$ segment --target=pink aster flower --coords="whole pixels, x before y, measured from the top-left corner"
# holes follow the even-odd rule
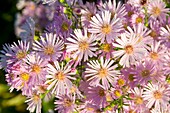
[[[146,44],[151,44],[152,40],[153,41],[151,37],[149,35],[151,31],[146,27],[145,26],[144,24],[140,23],[136,25],[133,25],[133,27],[129,27],[128,25],[127,29],[126,34],[129,38],[132,34],[135,34],[138,38],[139,36],[138,42],[141,42],[145,44],[143,45],[146,49]]]
[[[145,15],[141,13],[137,13],[136,15],[136,13],[131,16],[131,21],[132,25],[136,25],[140,23],[144,24],[144,21]]]
[[[30,74],[32,77],[32,81],[36,84],[40,84],[44,82],[46,80],[45,75],[47,74],[46,67],[46,66],[48,62],[42,58],[37,54],[29,54],[26,59],[25,61],[24,59],[25,62],[31,70]]]
[[[146,57],[152,61],[156,66],[162,66],[162,64],[164,57],[166,54],[166,47],[160,44],[162,43],[159,41],[160,42],[154,41],[151,45],[150,49],[149,47],[148,50],[149,52]]]
[[[86,100],[90,101],[92,104],[97,105],[100,107],[98,108],[102,108],[106,106],[107,104],[107,96],[106,98],[108,91],[99,86],[97,87],[88,87],[88,89],[86,93],[85,91],[86,99]]]
[[[24,102],[27,102],[28,105],[27,110],[31,111],[29,112],[34,112],[36,108],[36,113],[41,113],[41,111],[42,105],[41,107],[42,102],[40,97],[41,96],[37,94],[33,94],[31,97],[27,97],[27,100]]]
[[[133,77],[136,79],[134,79],[138,84],[143,85],[147,84],[149,80],[152,80],[152,78],[157,72],[155,65],[152,61],[148,60],[144,60],[144,61],[137,62],[136,66],[135,64],[136,68],[135,71],[136,69],[136,75]]]
[[[62,52],[61,50],[64,48],[64,42],[58,37],[56,37],[56,34],[48,33],[50,34],[46,33],[46,37],[45,38],[41,36],[40,41],[35,41],[35,43],[33,43],[33,50],[39,53],[41,57],[47,60],[54,60],[54,61],[58,59],[61,56]]]
[[[160,21],[161,22],[163,17],[167,17],[166,16],[169,11],[169,8],[166,8],[166,4],[161,0],[155,0],[151,2],[148,4],[147,10],[148,8],[148,13],[151,14],[151,17],[156,19],[157,17]]]
[[[77,60],[79,62],[83,59],[85,61],[87,61],[89,57],[95,56],[97,55],[93,52],[97,50],[96,44],[98,44],[94,41],[96,40],[96,36],[92,34],[91,33],[90,37],[88,37],[88,33],[86,28],[85,28],[83,33],[80,29],[76,29],[74,32],[75,35],[71,35],[73,36],[66,39],[70,42],[67,43],[66,50],[68,52],[72,52],[72,55],[71,55],[73,59]]]
[[[142,58],[146,52],[146,49],[144,48],[142,43],[140,42],[139,41],[140,37],[136,37],[136,35],[134,34],[129,37],[126,36],[126,34],[121,34],[121,39],[119,38],[117,38],[115,43],[112,43],[114,47],[117,47],[121,49],[117,51],[115,51],[112,53],[114,57],[120,58],[119,64],[124,66],[125,68],[125,66],[128,67],[131,65],[129,64],[134,64],[137,59],[138,61],[142,59]]]
[[[104,11],[100,13],[102,14],[101,15],[97,14],[91,18],[93,20],[91,21],[90,22],[90,27],[88,31],[91,33],[97,34],[97,40],[100,40],[101,42],[102,43],[106,41],[108,42],[106,43],[111,43],[118,34],[122,29],[122,22],[121,24],[119,17],[118,19],[116,13],[115,15],[112,19],[111,17],[111,13],[108,11]]]
[[[97,9],[94,3],[85,2],[87,3],[84,5],[82,5],[81,12],[81,18],[82,26],[87,27],[89,26],[91,20],[91,16],[92,17],[96,14],[97,10]]]
[[[116,0],[108,0],[108,2],[106,2],[102,5],[103,7],[99,10],[104,11],[102,10],[107,10],[111,12],[112,17],[116,14],[118,18],[123,19],[127,12],[126,11],[124,5],[121,4],[121,2],[116,3]]]
[[[86,64],[89,66],[87,67],[85,73],[85,77],[89,79],[86,79],[91,82],[89,84],[92,86],[100,86],[100,81],[101,83],[101,84],[105,89],[109,89],[111,87],[109,86],[114,86],[116,76],[117,77],[119,73],[119,71],[114,69],[118,66],[116,65],[112,65],[114,64],[114,60],[106,59],[105,60],[102,56],[100,59],[100,63],[98,60],[93,60]]]
[[[62,66],[60,66],[58,61],[55,61],[54,64],[48,64],[47,67],[48,65],[47,69],[48,75],[46,76],[47,80],[45,83],[45,84],[50,85],[47,88],[47,90],[52,90],[51,94],[52,93],[57,95],[62,94],[66,94],[66,90],[68,92],[70,92],[71,86],[72,88],[72,84],[71,80],[75,80],[75,78],[70,76],[76,74],[71,72],[71,67],[68,63],[65,67],[63,63],[60,65]]]
[[[75,106],[76,108],[75,101],[72,97],[71,95],[66,94],[64,95],[60,95],[56,96],[57,100],[56,99],[54,103],[56,106],[55,110],[59,111],[57,112],[60,113],[71,113],[75,111]]]
[[[142,96],[144,91],[142,88],[135,87],[129,91],[130,97],[132,100],[130,100],[131,109],[132,107],[134,111],[138,113],[142,113],[147,109],[145,105],[146,105],[146,103],[143,98]]]
[[[148,85],[146,85],[144,89],[145,91],[143,93],[143,99],[147,101],[146,107],[150,108],[154,106],[156,109],[160,110],[160,108],[164,108],[169,104],[170,94],[170,90],[166,85],[161,83],[157,83],[153,84],[154,83],[148,83]]]
[[[3,47],[3,49],[5,49],[0,52],[2,53],[0,57],[1,58],[0,62],[1,60],[1,66],[0,66],[1,68],[5,68],[6,70],[6,68],[11,66],[15,64],[16,65],[20,64],[24,61],[22,60],[25,59],[28,53],[30,48],[29,43],[28,43],[24,41],[18,41],[18,44],[17,44],[14,42],[11,46],[7,44],[6,43]]]

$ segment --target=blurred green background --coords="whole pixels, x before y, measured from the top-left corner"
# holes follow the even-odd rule
[[[17,11],[16,5],[17,1],[18,0],[0,0],[0,50],[2,50],[2,45],[6,43],[12,43],[12,42],[17,40],[15,35],[14,32],[14,25],[15,15]],[[5,80],[5,72],[2,70],[0,70],[0,113],[29,113],[26,110],[27,105],[24,103],[25,99],[25,97],[21,95],[21,92],[17,92],[15,91],[11,93],[9,93],[9,88]]]

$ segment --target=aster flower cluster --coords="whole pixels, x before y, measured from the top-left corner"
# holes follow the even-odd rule
[[[168,4],[161,0],[129,0],[125,5],[120,2],[116,3],[116,0],[109,0],[105,2],[99,1],[94,3],[72,0],[61,1],[53,0],[41,0],[44,5],[54,6],[54,14],[51,21],[47,23],[44,32],[35,33],[35,27],[37,23],[31,17],[27,18],[26,22],[22,28],[26,31],[20,35],[21,40],[12,44],[4,44],[0,57],[0,68],[6,70],[6,80],[10,88],[10,93],[14,90],[21,91],[23,95],[27,97],[26,103],[28,103],[27,111],[41,113],[42,103],[44,101],[54,100],[55,108],[53,109],[61,113],[145,113],[170,113],[170,27],[170,20]],[[42,20],[40,24],[44,24]]]

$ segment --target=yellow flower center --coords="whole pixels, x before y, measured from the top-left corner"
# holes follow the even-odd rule
[[[125,80],[120,78],[120,80],[119,78],[117,82],[119,86],[124,86],[125,84]]]
[[[27,53],[24,51],[19,50],[16,55],[16,56],[17,59],[21,59],[26,57]]]
[[[104,25],[101,30],[103,32],[101,33],[108,34],[110,33],[112,29],[110,25]]]
[[[68,23],[64,22],[63,22],[61,27],[63,31],[68,31],[69,27]]]
[[[85,108],[89,111],[94,111],[94,108],[90,107]]]
[[[65,77],[64,73],[60,71],[61,72],[58,72],[55,76],[57,80],[63,81],[65,78]]]
[[[136,20],[137,25],[138,23],[142,23],[143,22],[143,18],[141,17],[137,17]]]
[[[39,74],[41,70],[41,67],[38,65],[36,64],[32,66],[32,72],[36,72],[35,73]]]
[[[114,93],[115,96],[119,98],[119,96],[120,98],[122,94],[121,93],[119,90],[115,90]]]
[[[54,51],[54,47],[50,46],[48,46],[44,48],[44,54],[46,55],[50,55],[54,54],[55,50]]]
[[[152,12],[153,16],[157,17],[158,16],[161,14],[161,11],[159,7],[153,7]]]
[[[132,45],[128,45],[124,48],[126,53],[128,54],[132,54],[133,52],[133,46]]]
[[[110,52],[111,48],[110,44],[103,44],[102,46],[102,50],[105,52]]]
[[[85,41],[83,41],[79,43],[79,47],[81,51],[84,51],[88,49],[89,48],[89,44]]]
[[[25,73],[20,74],[21,79],[25,82],[27,82],[29,80],[30,76],[28,73],[24,72]]]
[[[135,13],[131,11],[128,12],[128,17],[129,17],[133,14]]]
[[[146,77],[150,75],[150,71],[146,69],[147,70],[142,70],[141,73],[142,77]]]
[[[103,97],[104,95],[105,97],[105,93],[103,89],[100,89],[98,92],[99,96]]]
[[[103,78],[107,76],[108,74],[108,70],[105,68],[101,68],[98,72],[98,76],[101,78]]]
[[[136,97],[134,101],[136,102],[134,103],[138,105],[143,104],[143,98],[139,96],[137,97]]]
[[[162,97],[162,93],[160,91],[156,90],[153,94],[154,98],[157,99],[161,99]]]
[[[156,52],[152,52],[151,51],[150,56],[153,60],[157,60],[159,57],[159,56]]]

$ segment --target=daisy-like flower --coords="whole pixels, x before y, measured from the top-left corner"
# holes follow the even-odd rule
[[[113,65],[114,61],[115,60],[105,59],[102,57],[100,59],[100,63],[98,60],[93,60],[86,64],[89,66],[86,69],[85,74],[86,72],[85,77],[89,79],[86,80],[91,81],[88,83],[92,86],[98,86],[102,85],[105,89],[109,89],[110,87],[110,83],[113,87],[116,81],[115,79],[118,75],[119,73],[120,72],[114,69],[118,66],[117,65]]]
[[[67,43],[66,50],[68,52],[72,52],[72,58],[77,60],[79,63],[83,58],[85,62],[86,61],[88,60],[88,57],[96,56],[97,55],[93,52],[97,50],[97,47],[95,47],[97,43],[95,42],[96,38],[95,35],[91,34],[89,38],[88,35],[87,29],[84,29],[84,34],[80,29],[76,29],[74,32],[75,35],[71,35],[73,36],[66,39],[70,42]]]
[[[41,36],[40,41],[35,41],[35,43],[33,43],[33,50],[39,53],[42,58],[49,60],[56,60],[61,56],[62,52],[61,50],[64,48],[64,42],[58,37],[56,37],[56,34],[48,33],[50,34],[46,33],[46,37],[45,38]]]
[[[166,48],[165,50],[166,47],[162,45],[161,44],[160,40],[159,42],[155,41],[151,44],[151,47],[147,49],[150,49],[148,51],[150,52],[147,54],[147,58],[151,60],[151,62],[152,60],[155,65],[156,63],[156,66],[162,66],[162,64],[164,57],[166,54]]]
[[[30,74],[32,77],[32,82],[33,80],[35,84],[39,84],[44,82],[46,78],[45,77],[46,73],[47,74],[46,70],[46,66],[48,62],[46,61],[37,54],[31,54],[27,56],[26,60],[24,60],[27,65],[28,65],[31,70]]]
[[[144,21],[145,15],[141,13],[137,13],[136,15],[136,13],[131,16],[131,21],[132,25],[136,25],[140,23],[144,24]]]
[[[111,17],[111,13],[108,11],[104,11],[100,13],[102,14],[101,15],[97,14],[91,18],[93,20],[91,21],[90,22],[90,27],[92,28],[89,28],[89,32],[92,33],[97,34],[97,40],[100,40],[102,44],[105,41],[107,41],[107,43],[111,43],[115,38],[116,36],[117,38],[118,34],[122,29],[122,27],[123,27],[121,22],[119,18],[118,19],[116,13],[115,15],[112,19]]]
[[[144,111],[146,108],[145,103],[146,105],[145,101],[144,101],[142,96],[144,91],[143,90],[142,88],[135,87],[129,91],[130,97],[131,98],[133,99],[129,101],[131,101],[131,106],[133,109],[135,111],[140,113]]]
[[[151,37],[149,35],[151,31],[149,30],[147,30],[149,29],[145,27],[144,24],[140,23],[136,24],[138,25],[133,25],[133,27],[132,28],[128,26],[127,29],[126,33],[127,37],[131,37],[131,35],[135,34],[138,38],[139,36],[138,42],[141,42],[145,44],[143,45],[146,49],[146,44],[151,44],[152,40],[153,41]]]
[[[57,112],[60,113],[71,113],[75,111],[75,106],[76,108],[75,101],[71,95],[66,94],[64,95],[60,95],[56,96],[57,100],[55,100],[54,104],[56,104],[56,106],[55,110],[59,111]]]
[[[108,92],[106,91],[108,90],[103,89],[103,88],[99,86],[97,87],[88,87],[88,89],[86,93],[85,91],[86,99],[86,100],[90,101],[92,104],[97,105],[102,108],[106,106],[107,102],[107,97],[106,97]]]
[[[52,93],[57,95],[62,94],[66,94],[66,90],[68,92],[70,92],[70,90],[72,87],[73,86],[71,80],[75,80],[75,78],[70,76],[76,74],[71,72],[71,67],[68,63],[65,67],[63,63],[60,65],[62,66],[60,66],[58,61],[55,61],[54,64],[48,64],[47,67],[48,65],[47,69],[48,75],[46,77],[48,80],[44,83],[48,85],[49,84],[49,86],[47,88],[47,90],[52,90],[51,94]]]
[[[139,41],[140,37],[136,37],[136,36],[137,35],[133,34],[129,37],[126,36],[126,34],[121,34],[121,39],[119,38],[117,38],[115,43],[112,43],[114,47],[117,47],[121,49],[117,51],[115,51],[112,53],[114,57],[120,58],[119,64],[124,66],[125,68],[125,66],[128,67],[131,65],[129,64],[134,64],[136,60],[138,60],[142,59],[142,58],[144,55],[146,51],[146,49],[144,48],[142,43],[140,42]]]
[[[91,17],[92,17],[96,14],[97,10],[95,4],[93,3],[86,2],[86,4],[84,5],[82,5],[81,12],[81,18],[82,26],[88,27],[90,23],[91,19]]]
[[[104,3],[102,6],[104,6],[99,10],[103,11],[101,10],[109,10],[111,13],[111,15],[113,18],[116,13],[117,15],[117,17],[121,19],[123,19],[127,12],[126,11],[124,5],[121,4],[121,2],[118,2],[118,4],[116,4],[116,0],[109,0],[109,1]]]
[[[160,21],[161,22],[163,17],[167,17],[166,16],[169,11],[169,10],[170,9],[166,8],[166,4],[161,0],[155,0],[151,2],[148,4],[147,10],[148,8],[148,13],[151,14],[152,19],[153,18],[158,18]]]
[[[165,28],[163,27],[161,27],[161,29],[160,33],[162,37],[161,38],[161,39],[166,46],[170,48],[170,28],[167,24]]]
[[[27,99],[28,100],[24,101],[28,103],[27,111],[28,110],[32,113],[35,111],[36,108],[36,113],[41,113],[41,109],[42,105],[41,107],[42,102],[40,97],[41,96],[37,94],[33,94],[31,97],[27,97]]]
[[[9,65],[20,64],[24,61],[22,60],[25,59],[27,55],[30,48],[29,43],[28,43],[24,41],[18,41],[18,45],[14,42],[11,46],[7,44],[6,43],[3,47],[3,49],[5,49],[0,52],[2,53],[0,57],[1,58],[0,62],[1,60],[1,68],[7,68]]]
[[[159,110],[161,109],[159,108],[165,108],[169,103],[170,95],[170,91],[169,86],[168,88],[165,84],[159,83],[149,83],[145,86],[144,90],[146,90],[143,93],[143,99],[147,101],[146,107],[150,108],[154,106],[156,108]]]
[[[136,79],[134,79],[138,84],[143,85],[147,84],[149,80],[152,80],[152,78],[156,73],[157,72],[156,69],[155,65],[152,61],[148,60],[144,60],[144,61],[137,62],[136,67],[135,71],[136,69],[136,75],[133,77]]]

